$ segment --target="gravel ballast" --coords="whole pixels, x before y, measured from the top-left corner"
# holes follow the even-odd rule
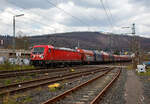
[[[58,89],[51,90],[46,86],[40,87],[26,92],[21,94],[16,95],[14,96],[19,96],[14,100],[15,104],[21,104],[19,103],[26,104],[39,104],[59,94],[60,94],[65,91],[69,89],[74,87],[75,86],[80,84],[96,76],[96,75],[102,73],[100,72],[101,73],[92,74],[88,76],[83,76],[79,78],[72,80],[71,79],[72,83],[67,83],[71,81],[67,80],[65,80],[59,84],[61,84],[61,87]],[[14,99],[13,97],[12,99]]]
[[[150,76],[146,75],[137,75],[142,83],[143,85],[143,96],[144,94],[143,98],[140,98],[143,100],[144,104],[150,104],[150,98],[149,100],[150,96]]]
[[[125,98],[124,91],[125,93],[125,85],[126,81],[127,73],[126,69],[122,69],[122,72],[119,77],[113,85],[104,95],[102,99],[99,103],[100,104],[125,104],[126,103]]]

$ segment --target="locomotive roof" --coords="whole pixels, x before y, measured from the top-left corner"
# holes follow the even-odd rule
[[[54,47],[54,49],[64,50],[68,51],[72,51],[75,52],[77,50],[74,49],[62,47]]]
[[[100,52],[105,55],[109,55],[109,54],[103,51]]]
[[[43,47],[54,48],[52,45],[36,45],[33,47]]]
[[[76,50],[74,49],[62,47],[54,47],[51,45],[36,45],[32,48],[39,47],[45,47],[57,49],[62,50],[71,51],[76,52]]]

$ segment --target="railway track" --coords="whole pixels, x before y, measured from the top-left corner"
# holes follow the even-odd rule
[[[31,71],[36,70],[43,69],[45,68],[38,68],[34,69],[29,69],[17,70],[2,70],[1,69],[0,74],[6,73],[10,73],[13,72],[11,73],[16,72],[20,72]]]
[[[41,104],[97,104],[100,99],[102,99],[103,94],[107,91],[110,86],[111,88],[111,86],[115,80],[119,77],[121,70],[119,70],[116,72],[112,70],[107,70],[109,71],[102,73],[104,74],[99,75],[92,79],[71,89],[70,89],[59,95],[55,97],[50,99],[43,103]]]
[[[33,69],[35,70],[30,70],[26,71],[28,70],[24,71],[17,71],[13,72],[12,70],[12,72],[8,72],[6,73],[0,74],[0,78],[5,78],[12,77],[25,76],[29,75],[30,74],[36,74],[34,73],[39,74],[41,74],[51,72],[56,72],[60,71],[58,72],[62,71],[66,71],[68,69],[55,70],[57,69],[36,69],[38,70]]]
[[[46,68],[38,67],[35,69],[28,69],[18,70],[20,69],[16,70],[0,70],[0,74],[9,73],[22,72],[35,71],[43,69],[47,69]],[[65,69],[62,67],[63,68],[54,67],[50,68],[47,68],[52,70],[53,69],[57,70],[58,69]],[[72,68],[75,68],[78,67],[76,68],[81,67],[87,67],[85,66],[72,66]]]
[[[76,72],[65,74],[55,76],[51,77],[42,78],[29,81],[19,83],[11,84],[7,86],[1,86],[0,89],[0,95],[5,95],[9,93],[10,94],[12,94],[26,90],[27,90],[41,86],[46,85],[48,84],[57,82],[69,79],[71,79],[79,77],[88,75],[92,73],[92,74],[95,73],[108,70],[109,69],[94,68],[96,69],[89,70],[91,69],[84,71]]]
[[[67,68],[63,68],[49,69],[43,69],[37,68],[39,69],[34,69],[28,70],[30,69],[26,70],[22,70],[8,71],[4,70],[6,71],[0,71],[0,78],[7,78],[12,77],[25,76],[33,74],[40,74],[47,73],[52,72],[50,73],[55,72],[59,72],[66,71],[69,69]],[[71,68],[77,68],[75,69],[85,68],[83,67],[79,66],[81,67],[68,67]]]

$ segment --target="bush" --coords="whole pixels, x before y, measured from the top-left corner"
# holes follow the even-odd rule
[[[29,65],[21,65],[11,64],[11,63],[7,61],[5,62],[3,63],[5,64],[0,64],[0,70],[19,70],[30,69],[34,69],[36,67]]]

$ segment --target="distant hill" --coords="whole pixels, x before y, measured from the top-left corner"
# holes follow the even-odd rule
[[[125,35],[123,35],[107,34],[96,32],[71,32],[67,33],[63,33],[53,34],[48,34],[40,36],[34,36],[30,37],[30,44],[31,46],[39,44],[51,44],[57,47],[65,47],[74,48],[78,45],[78,41],[80,44],[80,48],[89,49],[98,49],[109,50],[110,48],[114,50],[119,50],[123,49],[125,50],[129,50],[130,47],[131,49],[131,43],[133,39],[133,37]],[[141,43],[141,47],[145,50],[150,51],[150,38],[136,37],[137,40]]]
[[[110,48],[113,50],[130,50],[132,44],[131,43],[133,39],[133,37],[125,35],[107,34],[96,32],[67,32],[69,33],[65,33],[49,34],[45,34],[38,36],[32,36],[28,37],[27,41],[25,41],[29,43],[30,44],[26,46],[30,47],[36,45],[49,44],[53,45],[57,47],[64,47],[73,48],[77,47],[79,41],[80,47],[81,48],[86,49],[90,49],[109,50]],[[139,42],[140,43],[142,48],[146,51],[150,51],[150,38],[136,37],[136,38]],[[8,36],[0,36],[0,40],[3,39],[5,44],[0,46],[2,48],[12,48],[12,37]],[[18,45],[22,44],[23,45],[18,47],[25,47],[23,46],[27,43],[24,43],[24,39],[21,40],[23,41],[19,41]]]

